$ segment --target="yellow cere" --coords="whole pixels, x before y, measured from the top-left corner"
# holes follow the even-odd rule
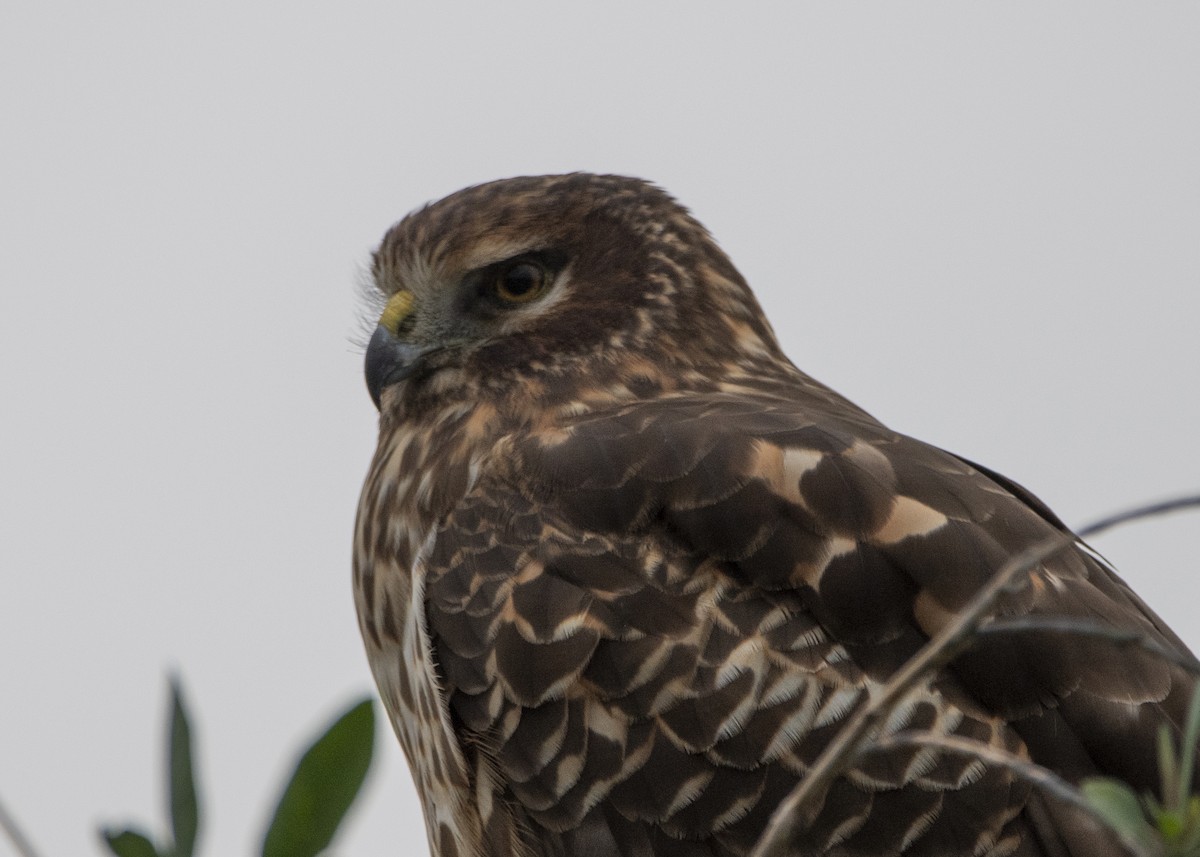
[[[389,299],[379,320],[379,324],[394,335],[398,332],[400,325],[411,312],[415,301],[413,293],[406,290],[400,290],[393,294]]]

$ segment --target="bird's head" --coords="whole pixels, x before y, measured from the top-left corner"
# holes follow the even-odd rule
[[[784,360],[774,336],[743,279],[701,225],[667,194],[645,181],[615,176],[573,174],[509,179],[468,188],[410,214],[387,233],[373,258],[372,275],[382,306],[366,355],[366,381],[377,407],[409,413],[446,397],[505,396],[517,389],[540,396],[543,402],[572,400],[582,386],[640,394],[661,391],[666,377],[711,379],[747,362]]]

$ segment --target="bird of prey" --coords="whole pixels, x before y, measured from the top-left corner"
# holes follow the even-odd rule
[[[430,849],[438,857],[711,857],[749,854],[776,808],[842,726],[1015,553],[1067,529],[1032,493],[997,473],[890,429],[789,362],[747,284],[704,227],[666,193],[648,182],[617,176],[574,174],[509,179],[468,188],[411,213],[387,232],[372,261],[381,314],[366,353],[366,383],[380,414],[379,443],[361,496],[354,545],[355,603],[372,670],[421,795]],[[1102,772],[1149,791],[1157,784],[1154,744],[1161,723],[1178,733],[1194,684],[1187,672],[1135,646],[1047,630],[986,636],[904,697],[882,728],[975,741],[1050,769],[1071,782]],[[794,855],[1095,857],[1124,853],[1113,836],[1088,815],[997,765],[924,746],[866,752],[829,786],[789,847]],[[1185,645],[1099,557],[1079,543],[1040,563],[997,607],[1002,616],[1067,617],[1099,622],[1185,654]]]

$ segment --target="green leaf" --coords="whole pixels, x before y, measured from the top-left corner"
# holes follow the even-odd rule
[[[1187,818],[1184,831],[1176,845],[1180,852],[1186,854],[1200,854],[1200,796],[1193,796],[1189,802]]]
[[[1176,812],[1168,809],[1155,817],[1155,826],[1166,842],[1173,842],[1181,838],[1185,830],[1184,819]]]
[[[168,752],[168,773],[170,816],[174,845],[173,857],[192,857],[198,832],[199,814],[197,791],[193,767],[191,733],[187,711],[183,700],[181,684],[177,676],[170,679],[171,695],[171,715]]]
[[[1101,777],[1086,778],[1081,784],[1081,789],[1087,801],[1107,823],[1122,835],[1134,841],[1148,843],[1155,840],[1154,830],[1148,822],[1137,794],[1127,785],[1119,780]]]
[[[1168,810],[1175,810],[1179,808],[1187,795],[1179,789],[1179,778],[1174,744],[1169,727],[1165,724],[1161,724],[1157,734],[1157,753],[1161,786],[1161,796],[1163,807]]]
[[[361,788],[371,761],[375,733],[373,702],[368,698],[352,706],[303,754],[280,800],[262,846],[262,857],[314,857],[328,846],[345,815]]]
[[[112,852],[119,857],[161,857],[149,838],[140,832],[130,829],[126,829],[118,832],[111,829],[101,830],[101,836]]]
[[[1185,727],[1181,750],[1181,763],[1179,771],[1179,778],[1181,801],[1181,806],[1187,803],[1187,798],[1191,792],[1194,764],[1197,751],[1197,744],[1200,739],[1200,684],[1198,684],[1193,694]]]

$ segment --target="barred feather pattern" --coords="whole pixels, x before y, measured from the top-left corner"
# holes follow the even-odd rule
[[[745,283],[700,225],[661,191],[634,179],[577,175],[511,180],[469,189],[412,215],[389,233],[375,259],[380,291],[412,290],[437,336],[459,337],[425,357],[426,370],[383,391],[379,447],[364,486],[355,538],[355,594],[368,657],[422,798],[430,847],[437,857],[746,855],[776,808],[840,727],[1015,552],[1063,528],[1051,512],[1017,483],[888,429],[787,362]],[[980,641],[942,673],[911,691],[884,727],[968,738],[1038,762],[1073,780],[1101,771],[1152,788],[1154,739],[1159,723],[1178,729],[1193,682],[1185,673],[1145,654],[1049,632]],[[916,747],[866,755],[830,788],[792,848],[797,856],[1115,855],[1123,852],[1092,821],[978,760]],[[999,605],[1002,615],[1063,615],[1099,619],[1183,650],[1183,644],[1100,559],[1082,547],[1049,559]],[[471,312],[442,295],[488,264],[544,246],[561,249],[569,260],[544,307],[471,324],[431,316]]]

